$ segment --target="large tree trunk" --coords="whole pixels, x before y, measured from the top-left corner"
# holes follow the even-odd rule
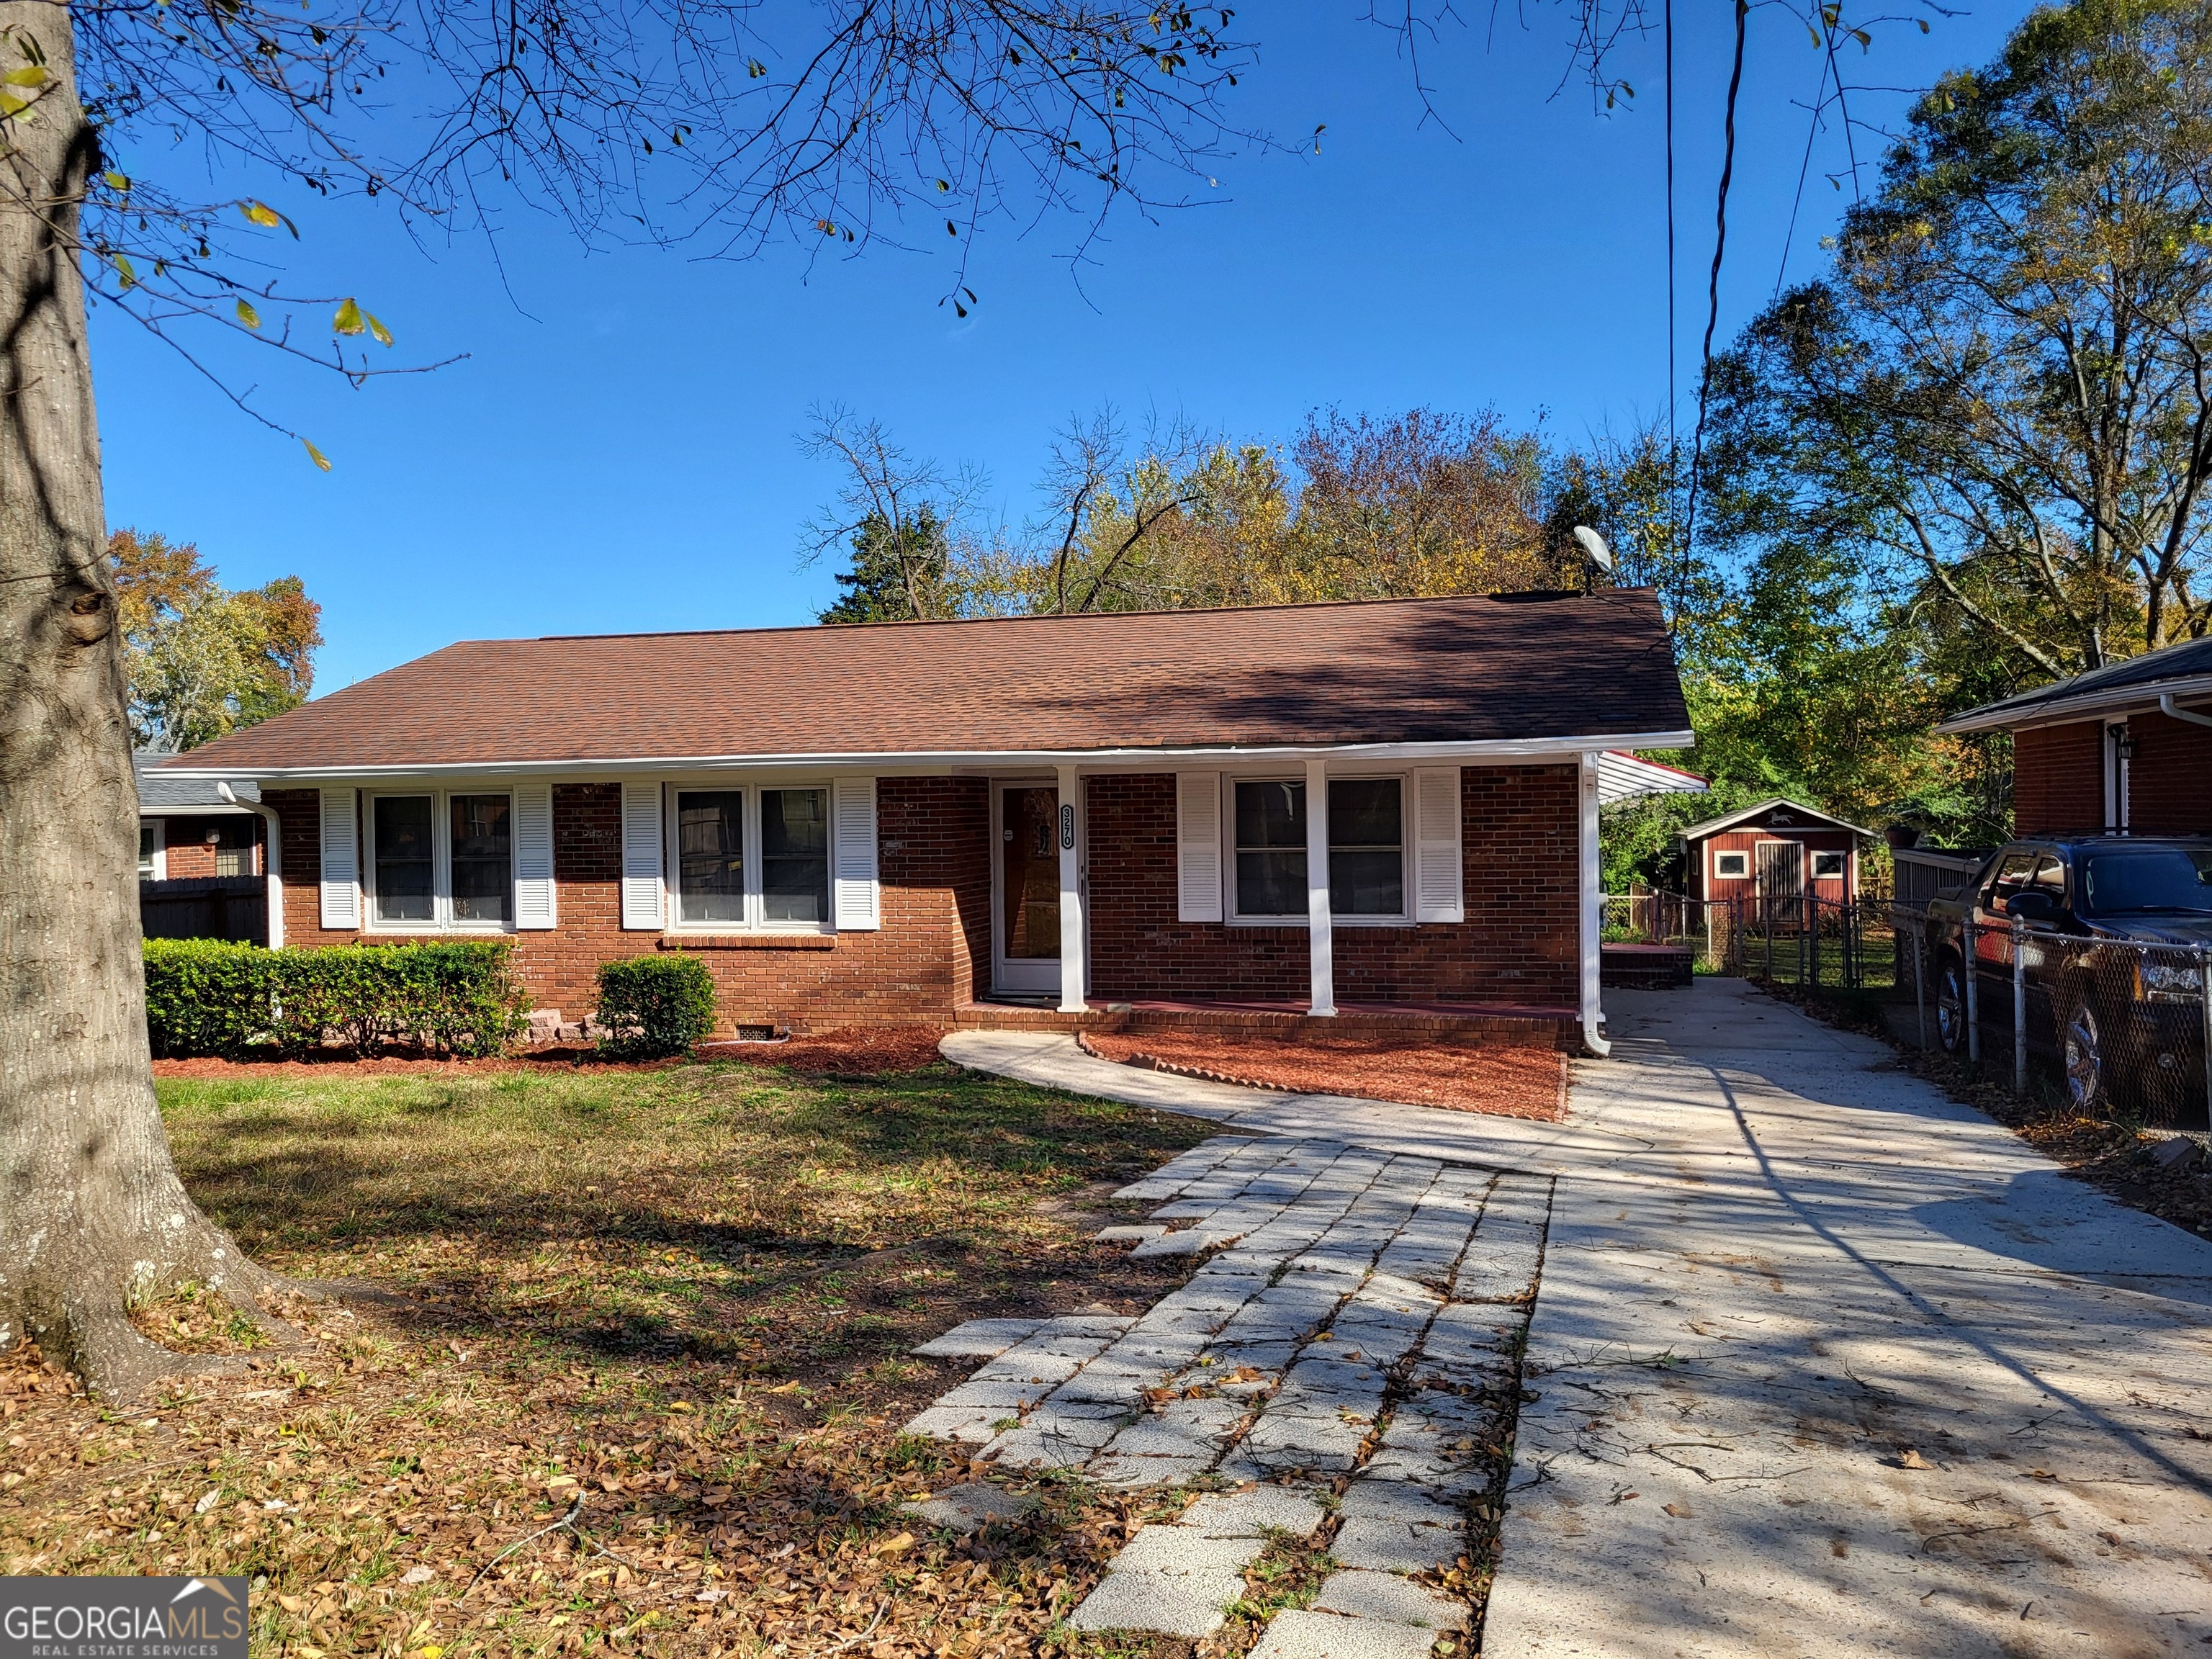
[[[187,1278],[222,1290],[246,1306],[270,1281],[190,1201],[175,1174],[153,1091],[146,1028],[135,866],[137,804],[131,763],[116,601],[106,565],[100,455],[76,241],[79,200],[98,161],[97,139],[76,98],[69,10],[41,0],[0,0],[0,52],[9,70],[23,65],[22,40],[34,40],[52,76],[27,109],[0,122],[0,1346],[29,1337],[104,1393],[127,1398],[181,1362],[135,1332],[127,1305]]]

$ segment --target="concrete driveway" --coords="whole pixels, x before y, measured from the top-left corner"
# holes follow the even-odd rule
[[[2144,1655],[2206,1652],[2212,1632],[2212,1244],[2103,1199],[1998,1127],[1896,1069],[1883,1045],[1825,1028],[1732,981],[1701,981],[1692,992],[1608,995],[1614,1057],[1577,1064],[1569,1121],[1549,1126],[1328,1097],[1261,1095],[1096,1062],[1064,1039],[1025,1034],[957,1033],[945,1051],[964,1063],[1224,1121],[1246,1133],[1310,1136],[1559,1176],[1531,1331],[1513,1488],[1481,1650],[1486,1656]]]

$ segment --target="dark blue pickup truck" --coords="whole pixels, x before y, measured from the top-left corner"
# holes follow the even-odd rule
[[[2017,840],[1990,854],[1970,881],[1929,901],[1925,912],[1923,960],[1933,967],[1938,1035],[1944,1048],[1956,1053],[1967,1046],[1969,939],[1980,1029],[2008,1043],[2014,1019],[2015,937],[2025,994],[2027,1049],[2057,1063],[2074,1105],[2086,1112],[2147,1110],[2166,1121],[2206,1122],[2205,1039],[2212,1012],[2206,994],[2206,948],[2212,945],[2212,838],[2086,835]]]

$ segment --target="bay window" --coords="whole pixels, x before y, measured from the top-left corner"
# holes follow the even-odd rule
[[[1328,787],[1331,915],[1337,920],[1402,921],[1407,917],[1403,778],[1392,776],[1332,778]],[[1243,921],[1304,919],[1309,913],[1306,788],[1303,781],[1236,779],[1232,782],[1234,915]]]
[[[832,921],[830,858],[830,791],[825,787],[749,787],[708,790],[675,789],[672,867],[677,927],[701,930],[829,931]]]

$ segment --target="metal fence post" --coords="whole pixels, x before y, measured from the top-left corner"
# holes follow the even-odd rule
[[[1916,926],[1912,933],[1914,980],[1919,1045],[1923,1052],[1929,1048],[1923,955],[1923,929]]]
[[[2013,988],[2014,1090],[2016,1096],[2024,1097],[2027,1091],[2026,1009],[2027,1004],[2025,966],[2023,944],[2026,932],[2021,919],[2014,916],[2011,923]]]
[[[1980,1057],[1976,927],[1970,915],[1961,921],[1961,939],[1964,958],[1965,995],[1968,1058],[1971,1065],[1978,1066]]]
[[[2212,952],[2201,945],[2197,951],[2203,1021],[2203,1067],[2207,1088],[2208,1112],[2212,1112]]]

